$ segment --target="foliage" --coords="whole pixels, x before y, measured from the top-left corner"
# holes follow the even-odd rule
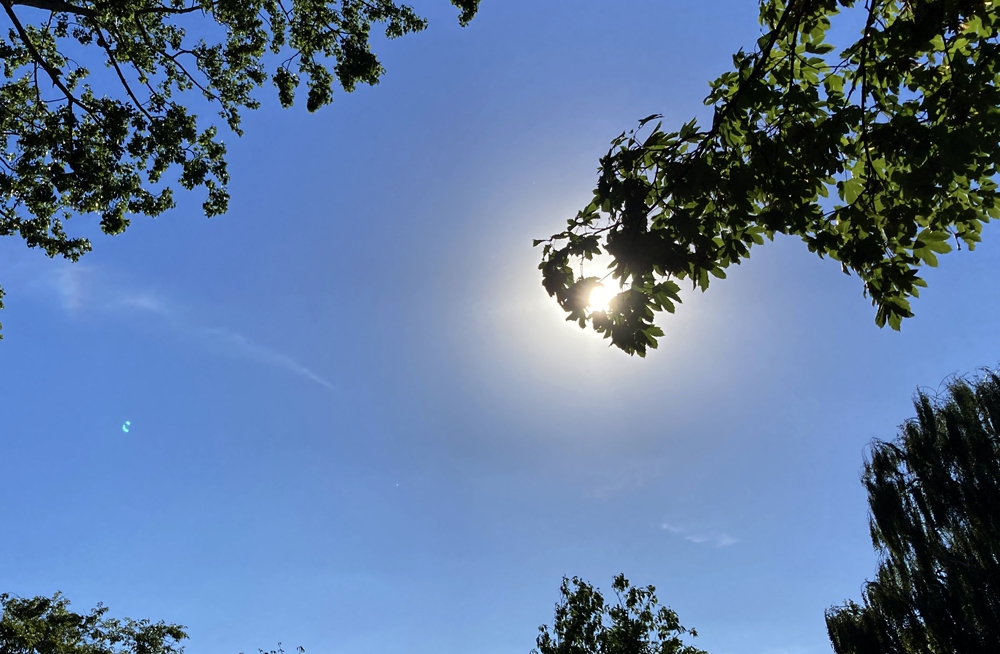
[[[875,580],[865,584],[861,606],[854,602],[827,611],[827,626],[836,654],[974,654],[995,652],[1000,639],[1000,499],[1000,376],[989,372],[977,381],[955,380],[938,402],[921,393],[915,400],[917,418],[903,425],[896,441],[875,443],[863,477],[869,496],[872,539],[881,559]]]
[[[0,38],[0,128],[5,136],[5,148],[0,154],[0,236],[20,235],[28,246],[75,261],[92,247],[86,238],[68,236],[62,222],[76,214],[98,214],[102,231],[113,236],[125,230],[132,214],[155,216],[174,206],[172,189],[162,181],[167,170],[176,170],[178,185],[187,190],[203,187],[208,194],[202,206],[207,217],[225,212],[228,203],[225,147],[215,125],[204,125],[191,110],[196,102],[215,108],[228,128],[241,135],[241,110],[258,108],[255,90],[271,81],[283,106],[292,106],[302,83],[306,89],[306,109],[311,112],[331,102],[335,85],[349,92],[359,84],[376,84],[385,71],[370,47],[371,30],[379,24],[389,39],[422,30],[427,23],[408,6],[387,0],[0,0],[9,28]],[[464,26],[474,15],[480,0],[451,0]],[[92,73],[80,61],[103,64],[105,70]]]
[[[607,605],[599,590],[575,577],[571,580],[564,578],[560,589],[562,600],[557,604],[552,631],[546,626],[539,627],[540,633],[536,640],[537,648],[531,654],[706,654],[703,650],[682,643],[681,635],[697,636],[697,631],[680,626],[677,614],[669,608],[659,607],[653,585],[645,588],[632,587],[622,574],[613,580],[613,588],[619,600],[615,606]]]
[[[282,645],[279,641],[277,649],[273,650],[265,651],[261,649],[258,649],[259,654],[286,654],[282,647]],[[306,649],[300,646],[296,648],[297,654],[304,654]]]
[[[27,599],[17,598],[0,593],[0,653],[12,654],[181,654],[184,650],[178,643],[188,637],[181,626],[162,622],[152,623],[148,620],[117,619],[105,617],[107,609],[100,605],[84,615],[69,610],[69,602],[58,593],[53,598],[39,597]]]
[[[985,222],[1000,215],[995,174],[1000,147],[1000,9],[996,3],[969,0],[761,0],[763,33],[752,52],[738,52],[733,58],[735,69],[714,80],[705,103],[715,109],[710,126],[691,121],[676,131],[664,131],[656,115],[641,120],[638,128],[617,138],[601,161],[593,200],[570,221],[566,230],[543,241],[543,287],[582,328],[588,324],[623,350],[643,356],[663,332],[653,323],[656,311],[673,312],[680,299],[678,281],[685,280],[704,291],[713,277],[724,278],[728,267],[749,257],[751,248],[780,233],[800,237],[811,251],[839,262],[844,273],[857,273],[876,308],[876,324],[899,329],[902,319],[912,315],[910,300],[925,283],[918,273],[921,266],[936,266],[940,255],[963,245],[973,250]],[[601,255],[611,256],[610,276],[622,289],[607,311],[590,309],[589,293],[603,279],[583,274],[584,263]],[[859,39],[838,53],[827,39],[832,19],[852,13],[861,13],[864,25]]]

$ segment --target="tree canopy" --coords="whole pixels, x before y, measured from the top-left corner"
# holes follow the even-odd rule
[[[76,613],[69,608],[70,602],[58,592],[51,598],[43,596],[22,598],[0,593],[0,651],[4,654],[183,654],[184,649],[181,643],[188,638],[184,626],[161,621],[154,623],[149,620],[120,619],[107,617],[108,608],[100,604],[87,613]],[[258,649],[259,654],[285,654],[280,642],[275,650]],[[305,654],[305,649],[300,646],[295,649],[296,654]]]
[[[1000,638],[1000,433],[1000,376],[989,372],[977,381],[955,380],[940,399],[921,394],[914,400],[918,416],[904,425],[893,442],[875,442],[863,478],[869,496],[871,537],[881,559],[875,579],[865,583],[861,605],[852,601],[827,611],[826,621],[836,654],[985,654],[996,651]]]
[[[106,617],[107,608],[99,605],[87,613],[77,613],[70,610],[68,601],[58,593],[53,597],[16,598],[6,594],[0,594],[0,652],[7,654],[182,654],[183,650],[179,643],[187,638],[183,626],[146,620],[119,619]]]
[[[225,212],[228,202],[225,148],[216,125],[198,118],[192,106],[214,106],[226,128],[241,135],[241,112],[260,106],[255,91],[270,81],[282,106],[292,106],[300,86],[305,86],[306,108],[310,113],[331,102],[335,86],[351,92],[358,84],[376,84],[385,70],[371,48],[371,31],[377,27],[390,39],[425,29],[426,21],[405,4],[383,0],[0,0],[9,29],[0,38],[0,127],[6,138],[0,158],[0,236],[20,235],[28,245],[74,261],[92,248],[87,238],[69,236],[63,222],[75,215],[98,215],[102,232],[112,235],[124,232],[132,215],[157,216],[174,205],[173,189],[163,179],[170,170],[182,189],[205,188],[203,208],[207,217]],[[473,18],[480,0],[450,0],[459,10],[459,21],[464,25]]]
[[[572,219],[564,231],[534,244],[544,244],[541,268],[544,288],[582,328],[588,324],[622,350],[643,356],[664,332],[653,323],[657,312],[674,312],[684,280],[702,290],[749,256],[752,248],[781,233],[801,238],[812,253],[838,261],[843,272],[859,276],[876,310],[876,324],[899,330],[902,319],[912,316],[911,300],[925,284],[919,268],[938,265],[938,256],[957,247],[975,248],[985,222],[1000,215],[995,177],[1000,146],[1000,9],[995,3],[969,0],[761,0],[762,35],[753,50],[733,56],[734,69],[716,79],[705,102],[714,109],[709,125],[693,121],[667,132],[656,115],[641,120],[637,128],[618,137],[601,161],[593,200]],[[827,39],[833,22],[851,15],[863,25],[859,39],[839,49]],[[606,282],[621,289],[606,310],[589,305],[593,288]],[[611,258],[608,275],[586,274],[585,262]]]
[[[599,590],[576,577],[571,580],[564,578],[560,589],[561,599],[557,604],[552,630],[545,626],[540,627],[533,654],[707,654],[702,650],[683,643],[682,636],[697,636],[696,630],[681,626],[676,612],[666,607],[659,606],[654,587],[633,587],[623,575],[618,575],[613,581],[612,587],[618,599],[618,604],[608,605]]]

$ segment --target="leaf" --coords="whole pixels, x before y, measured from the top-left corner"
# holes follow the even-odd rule
[[[863,189],[863,185],[862,180],[855,178],[851,178],[841,183],[841,197],[847,205],[853,204],[856,201]]]
[[[591,324],[626,353],[644,354],[656,312],[673,312],[680,298],[655,289],[666,279],[685,279],[705,291],[712,277],[724,278],[727,267],[748,258],[751,248],[780,233],[801,239],[810,251],[841,263],[842,272],[859,276],[862,294],[872,297],[877,325],[899,329],[924,281],[917,276],[918,267],[939,265],[939,256],[952,251],[952,237],[971,247],[980,240],[984,222],[1000,216],[996,161],[1000,160],[1000,126],[995,82],[1000,76],[995,42],[1000,38],[1000,6],[986,5],[974,10],[959,3],[932,4],[870,3],[870,28],[857,41],[825,42],[828,34],[843,39],[853,31],[840,9],[862,6],[854,2],[794,4],[765,0],[759,5],[764,29],[755,52],[737,52],[731,68],[712,81],[705,103],[713,108],[711,127],[701,132],[693,119],[673,133],[661,133],[659,125],[641,144],[636,137],[615,141],[603,159],[595,197],[601,209],[587,225],[571,225],[569,230],[596,236],[599,241],[580,255],[579,261],[599,250],[612,258],[609,268],[621,284],[639,290],[647,299]],[[835,188],[839,202],[828,199]]]
[[[639,128],[644,127],[647,123],[657,119],[662,118],[662,114],[652,114],[644,118],[639,120]]]
[[[7,28],[0,50],[4,73],[0,86],[0,102],[5,145],[0,214],[0,235],[20,235],[28,247],[41,248],[46,255],[75,261],[92,249],[88,239],[68,234],[62,223],[72,216],[99,220],[102,231],[113,236],[125,231],[136,214],[155,217],[174,207],[174,187],[203,191],[202,212],[209,217],[226,212],[229,200],[225,145],[210,117],[217,114],[233,134],[242,135],[242,112],[259,108],[258,90],[272,83],[280,106],[292,107],[300,82],[307,86],[307,110],[314,111],[331,101],[336,85],[349,92],[359,84],[377,84],[385,71],[371,47],[373,31],[394,38],[423,30],[427,23],[408,6],[389,0],[357,2],[277,2],[273,0],[181,1],[123,0],[116,2],[6,2]],[[453,0],[463,25],[474,16],[480,0]],[[78,61],[104,61],[113,74],[94,78]],[[269,76],[265,64],[273,55],[283,63]]]
[[[820,43],[816,44],[810,43],[805,43],[805,51],[814,54],[825,54],[834,50],[835,48],[832,44],[826,43]]]

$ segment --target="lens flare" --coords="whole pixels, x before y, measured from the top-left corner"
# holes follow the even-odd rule
[[[129,433],[129,428],[131,424],[130,421],[125,421],[125,422],[122,427],[122,431],[125,433]]]

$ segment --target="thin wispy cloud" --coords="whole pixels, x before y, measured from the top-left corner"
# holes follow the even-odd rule
[[[203,327],[199,329],[205,337],[220,345],[232,355],[266,365],[281,368],[301,376],[322,386],[332,391],[337,390],[331,383],[314,372],[286,355],[253,342],[243,335],[223,328],[211,328]]]
[[[133,295],[128,295],[121,298],[121,304],[127,307],[158,314],[169,317],[172,313],[168,305],[162,299],[150,294],[137,294]]]
[[[332,391],[338,390],[333,384],[306,366],[287,355],[258,343],[243,334],[227,328],[210,326],[193,319],[184,308],[149,290],[127,290],[119,284],[110,283],[93,268],[79,264],[64,264],[48,270],[43,275],[43,286],[53,292],[64,310],[75,314],[87,309],[109,313],[135,312],[154,317],[174,331],[190,338],[211,352],[240,359],[290,372]]]
[[[631,464],[622,469],[610,473],[611,477],[602,481],[592,492],[593,496],[603,500],[609,499],[622,493],[632,491],[643,487],[652,480],[657,479],[661,473],[661,466],[655,462],[642,462]]]
[[[86,298],[89,282],[93,271],[91,267],[80,264],[73,265],[65,264],[53,268],[45,278],[45,284],[56,293],[63,308],[68,311],[73,312],[80,310],[83,306]]]
[[[691,530],[679,525],[668,523],[661,523],[660,529],[683,538],[688,541],[697,544],[706,544],[721,548],[730,546],[740,542],[740,539],[734,537],[726,533],[707,533]]]

